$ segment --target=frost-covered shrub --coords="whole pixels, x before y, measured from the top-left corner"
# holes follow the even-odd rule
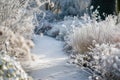
[[[22,18],[19,22],[15,24],[10,27],[7,28],[11,29],[14,33],[17,33],[26,38],[27,39],[31,39],[34,29],[34,26],[32,22],[33,16],[32,15],[28,15],[29,10],[23,18],[22,16]]]
[[[18,22],[18,20],[23,14],[21,12],[23,8],[25,8],[29,0],[12,0],[8,1],[4,0],[1,0],[0,3],[0,24],[4,22],[4,24],[8,24],[15,23],[17,20]],[[8,20],[12,20],[11,23],[6,22],[6,21],[10,21]]]
[[[39,21],[42,22],[38,25],[40,26],[36,26],[34,31],[36,35],[37,34],[41,34],[40,33],[46,34],[46,32],[50,30],[51,28],[52,30],[52,26],[51,23],[48,22],[43,20],[44,21]]]
[[[38,21],[38,24],[35,30],[36,35],[37,34],[42,33],[40,32],[41,30],[39,29],[42,29],[46,23],[43,22],[45,22],[50,23],[63,20],[66,16],[70,16],[72,17],[76,16],[80,16],[84,14],[85,13],[87,13],[87,9],[90,4],[90,0],[63,0],[65,1],[57,0],[47,0],[49,1],[45,0],[41,0],[41,4],[42,4],[40,7],[40,9],[43,11],[39,11],[36,15],[35,13],[36,18],[37,16],[36,21]]]
[[[82,20],[78,19],[80,18],[74,17],[66,17],[65,16],[64,21],[56,22],[58,23],[51,24],[52,28],[46,32],[47,34],[48,35],[54,37],[59,40],[65,40],[68,34],[72,32],[73,32],[73,28],[76,27],[80,26],[78,27],[82,26],[83,23]]]
[[[100,44],[105,43],[113,43],[120,42],[120,40],[118,36],[120,35],[120,29],[119,25],[116,25],[116,18],[113,18],[113,16],[108,16],[110,17],[107,17],[105,21],[101,21],[99,22],[95,21],[91,21],[81,25],[83,26],[81,27],[75,27],[72,34],[70,32],[70,42],[69,44],[77,51],[81,53],[84,52],[89,51],[89,47],[94,47],[94,45],[92,43],[93,40],[97,41],[95,42]]]
[[[120,58],[120,37],[119,39],[120,33],[120,24],[116,24],[116,17],[110,16],[108,16],[105,21],[100,21],[88,20],[87,18],[83,19],[87,22],[86,23],[79,25],[82,27],[75,27],[74,26],[72,35],[70,32],[68,42],[69,46],[66,48],[70,49],[71,52],[68,53],[72,53],[71,56],[71,62],[76,64],[82,67],[88,68],[86,69],[91,72],[93,75],[93,76],[89,78],[92,80],[118,80],[120,79],[119,74],[120,76],[120,70],[119,72],[120,67],[119,63],[120,61],[119,56]],[[84,54],[81,54],[82,53]]]
[[[119,74],[120,76],[120,43],[115,44],[111,44],[107,43],[107,44],[102,43],[104,44],[99,45],[101,44],[97,44],[96,43],[95,48],[91,48],[91,51],[89,52],[86,53],[88,54],[82,54],[76,53],[71,55],[72,63],[74,63],[80,66],[81,67],[87,68],[88,71],[94,75],[92,76],[90,76],[90,80],[119,80],[120,78]]]
[[[30,50],[34,45],[31,40],[30,41],[32,35],[34,26],[32,25],[33,11],[31,10],[26,9],[26,7],[29,5],[27,4],[29,0],[8,0],[10,1],[5,0],[1,0],[0,2],[0,69],[0,80],[29,80],[31,79],[27,77],[27,75],[21,67],[22,65],[23,69],[25,65],[21,64],[26,61],[31,61],[33,57]],[[7,54],[2,55],[2,53],[1,51],[5,51]],[[16,60],[20,62],[20,64],[16,62]],[[13,59],[14,56],[17,59]]]
[[[16,61],[14,57],[10,57],[5,51],[0,51],[0,80],[32,80],[32,78],[28,76],[22,68],[19,62]]]
[[[72,33],[72,31],[74,27],[78,27],[82,26],[82,25],[84,21],[83,21],[76,17],[65,17],[63,21],[56,22],[52,23],[50,23],[45,20],[46,21],[41,21],[41,25],[40,26],[36,26],[35,31],[36,34],[40,34],[41,33],[46,34],[59,40],[65,40],[66,35],[68,35],[71,31]]]
[[[96,74],[101,77],[102,80],[119,80],[120,78],[119,74],[120,76],[120,44],[113,44],[115,45],[111,44],[103,44],[101,45],[97,44],[96,43],[95,48],[92,49],[90,53],[89,51],[89,55],[93,56],[92,57],[91,61],[89,61],[89,67],[93,69],[97,72],[100,73],[98,74],[100,75]]]
[[[29,0],[11,0],[9,1],[4,0],[0,1],[1,6],[0,4],[0,25],[5,26],[12,30],[13,32],[18,33],[28,39],[31,39],[31,35],[33,32],[34,27],[32,23],[33,15],[33,14],[32,10],[29,10],[25,8],[30,5],[28,4]]]
[[[16,33],[15,35],[9,28],[8,28],[4,26],[2,27],[1,25],[0,28],[1,26],[0,30],[0,34],[1,32],[0,37],[0,41],[1,45],[0,43],[0,49],[3,50],[7,51],[7,53],[11,56],[17,57],[18,60],[21,61],[31,60],[31,54],[30,49],[33,48],[34,45],[31,40],[27,39],[26,39],[22,36],[21,35]]]

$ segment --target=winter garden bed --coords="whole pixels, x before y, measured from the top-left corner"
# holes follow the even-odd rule
[[[85,15],[82,19],[78,19],[77,17],[68,17],[64,18],[64,21],[53,23],[51,23],[47,24],[47,27],[51,27],[46,29],[45,30],[46,24],[44,27],[43,25],[44,31],[40,33],[46,34],[59,40],[65,41],[64,51],[65,51],[70,54],[71,58],[70,63],[74,63],[80,66],[81,67],[87,68],[89,72],[90,72],[94,75],[89,79],[100,80],[118,80],[120,79],[119,74],[120,76],[119,66],[120,44],[120,37],[119,39],[120,33],[120,23],[116,24],[117,19],[116,16],[108,16],[105,21],[98,20],[100,21],[98,22],[97,23],[96,19],[91,20],[89,17],[90,16]]]
[[[68,53],[70,54],[71,58],[70,62],[74,63],[78,65],[82,68],[83,67],[89,69],[89,71],[94,75],[89,77],[92,80],[120,80],[120,28],[120,24],[115,21],[117,21],[116,16],[109,16],[105,19],[107,20],[97,22],[97,21],[93,19],[92,21],[89,17],[89,16],[86,15],[80,19],[76,17],[65,17],[62,21],[58,22],[56,21],[53,23],[49,23],[49,21],[43,20],[42,21],[40,16],[40,21],[37,26],[35,30],[35,33],[40,34],[45,34],[55,38],[58,40],[61,40],[65,42],[64,50]],[[25,66],[21,64],[26,60],[27,61],[32,61],[34,57],[31,55],[31,51],[30,50],[34,45],[31,40],[31,36],[33,33],[34,26],[30,23],[32,23],[33,16],[28,13],[32,12],[32,8],[30,6],[26,7],[29,9],[24,11],[22,8],[25,6],[21,6],[19,10],[16,6],[13,11],[8,12],[10,13],[15,13],[10,15],[6,14],[2,14],[0,15],[5,17],[4,18],[2,17],[0,25],[0,70],[0,79],[3,80],[13,79],[16,80],[28,80],[32,79],[27,75],[23,69],[24,67]],[[9,4],[3,1],[6,1],[4,0],[1,2],[6,4],[0,6],[4,6],[7,5],[6,8],[7,10],[13,2],[17,0],[12,0]],[[55,17],[54,14],[48,11],[49,12],[45,12],[48,14],[47,19],[52,16]],[[64,12],[60,14],[56,17],[63,15],[62,14],[66,13],[65,15],[69,14],[69,13]],[[21,15],[22,9],[25,15]],[[75,9],[71,8],[67,10],[69,11],[68,12],[72,9],[73,10]],[[80,7],[81,6],[76,6],[76,8]],[[51,17],[50,20],[54,20]],[[30,5],[34,8],[35,6]],[[72,14],[76,14],[78,13],[74,13]],[[20,64],[17,62],[18,60]],[[77,4],[76,2],[74,5]],[[4,8],[3,11],[5,11]],[[39,16],[36,17],[39,18]],[[72,4],[67,4],[70,5]],[[64,5],[63,8],[64,10]],[[58,14],[57,12],[56,15]],[[118,21],[119,23],[119,18]]]
[[[89,78],[92,80],[118,80],[120,79],[119,75],[120,75],[119,67],[120,67],[119,63],[120,59],[119,57],[120,55],[120,37],[119,39],[120,33],[120,23],[116,24],[116,20],[117,21],[115,16],[108,16],[105,21],[101,21],[99,22],[95,21],[91,21],[82,25],[81,27],[75,27],[72,34],[71,32],[68,37],[68,41],[67,42],[69,46],[66,48],[69,53],[72,53],[71,56],[71,60],[70,62],[74,63],[80,66],[80,67],[84,67],[89,69],[89,70],[93,75],[93,76]],[[69,52],[69,48],[72,51],[70,52]]]

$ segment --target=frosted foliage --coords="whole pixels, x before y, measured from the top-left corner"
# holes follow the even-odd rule
[[[92,20],[88,21],[87,20],[87,18],[83,17],[83,19],[88,22],[86,22],[87,23],[80,25],[83,27],[75,27],[74,26],[72,35],[70,32],[68,44],[73,48],[73,54],[71,56],[71,61],[76,64],[83,67],[87,68],[87,69],[94,75],[90,77],[90,80],[120,80],[120,76],[119,78],[120,72],[120,53],[120,37],[119,39],[120,33],[120,24],[116,24],[117,19],[116,18],[115,16],[109,16],[105,19],[107,20],[97,22],[97,21]]]
[[[93,45],[92,42],[93,40],[97,41],[95,42],[100,44],[103,43],[115,43],[120,41],[120,38],[118,37],[120,34],[120,29],[119,24],[117,27],[116,22],[116,18],[111,17],[113,16],[108,16],[110,17],[107,17],[105,21],[98,22],[96,21],[91,21],[87,23],[82,25],[82,27],[78,27],[74,28],[72,35],[70,35],[70,44],[76,51],[81,52],[81,51],[84,52],[89,51],[89,47],[94,47],[94,43]]]
[[[95,48],[91,48],[91,51],[86,53],[87,54],[75,54],[71,55],[71,59],[73,60],[70,60],[81,67],[85,67],[89,72],[93,74],[94,75],[90,77],[90,80],[119,80],[120,78],[119,74],[120,76],[120,43],[117,44],[97,44],[96,43]]]
[[[23,61],[31,60],[31,56],[30,52],[31,54],[30,49],[33,48],[34,45],[31,40],[26,39],[20,35],[18,34],[14,34],[11,30],[6,27],[4,27],[0,26],[1,27],[0,30],[0,34],[1,32],[0,37],[0,44],[1,42],[0,46],[0,50],[4,50],[7,51],[10,56],[18,57],[17,58],[18,60],[22,62]]]
[[[22,8],[25,7],[28,1],[29,0],[10,0],[8,1],[4,0],[0,0],[0,22],[4,22],[8,19],[9,19],[13,20],[14,18],[14,21],[18,19],[16,18],[18,18],[22,15],[21,11]],[[21,14],[19,14],[20,12]]]
[[[33,33],[34,27],[32,22],[33,16],[32,15],[30,16],[29,17],[27,13],[26,12],[27,15],[23,17],[22,18],[19,22],[19,23],[16,24],[10,27],[9,28],[14,32],[19,34],[27,39],[31,39],[31,37]]]
[[[31,36],[33,32],[34,27],[32,23],[33,15],[32,17],[32,12],[29,12],[31,11],[26,9],[26,8],[28,5],[28,1],[30,0],[12,0],[8,1],[4,0],[1,0],[0,3],[0,23],[1,21],[0,25],[5,26],[11,29],[13,32],[18,33],[28,39],[31,39]]]
[[[96,44],[94,50],[93,48],[91,52],[89,52],[89,55],[92,55],[93,60],[89,62],[91,69],[92,67],[95,71],[100,73],[101,79],[103,76],[103,79],[101,80],[114,80],[112,79],[117,80],[119,80],[120,78],[119,74],[120,76],[120,44],[114,44],[116,45],[108,44],[101,44],[103,45]]]
[[[49,30],[47,31],[47,35],[54,37],[59,40],[65,40],[67,35],[72,32],[73,28],[76,27],[81,26],[83,24],[82,20],[80,20],[76,17],[66,17],[63,19],[65,20],[58,23],[52,24],[53,27]]]
[[[33,18],[32,13],[31,11],[26,9],[26,8],[28,4],[27,4],[29,0],[0,0],[0,80],[31,80],[27,75],[23,69],[22,69],[21,65],[24,67],[25,63],[23,66],[22,63],[26,61],[31,61],[32,59],[31,53],[30,49],[33,48],[34,45],[32,41],[31,42],[31,38],[33,31],[34,26],[32,24],[32,20]],[[16,60],[20,62],[21,66],[17,61],[16,63]],[[12,59],[15,57],[17,59]],[[3,51],[5,52],[2,52]]]
[[[28,76],[22,68],[20,64],[18,63],[20,62],[14,61],[16,60],[12,57],[8,56],[6,52],[4,51],[0,51],[0,80],[32,80],[32,78]]]

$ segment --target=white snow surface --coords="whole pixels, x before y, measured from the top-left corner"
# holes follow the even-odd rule
[[[29,62],[29,65],[25,67],[28,71],[30,76],[32,76],[34,80],[88,80],[88,78],[90,75],[90,74],[86,72],[86,71],[79,68],[72,64],[68,64],[67,62],[68,58],[68,56],[64,54],[63,49],[63,45],[64,43],[60,41],[58,41],[53,38],[46,36],[34,35],[33,42],[34,40],[35,45],[34,49],[31,51],[36,55],[37,55],[35,59],[35,61],[31,62]]]

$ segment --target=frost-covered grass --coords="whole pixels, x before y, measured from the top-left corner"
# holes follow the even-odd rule
[[[92,80],[118,80],[120,79],[119,75],[120,75],[119,67],[119,63],[120,59],[119,60],[120,52],[120,37],[119,39],[120,33],[120,24],[116,24],[116,20],[117,21],[115,16],[109,16],[105,19],[107,20],[96,22],[98,21],[91,20],[84,24],[83,23],[81,27],[75,27],[72,34],[71,32],[69,35],[69,39],[68,43],[73,49],[73,53],[71,57],[72,58],[74,63],[82,67],[84,67],[90,69],[90,70],[93,75],[93,76],[89,78]]]
[[[105,43],[116,43],[120,41],[120,39],[118,37],[120,34],[120,29],[119,24],[117,27],[116,22],[116,18],[113,18],[113,16],[108,16],[105,21],[101,21],[99,22],[95,21],[91,21],[82,25],[81,27],[75,27],[72,34],[70,34],[70,45],[77,51],[82,53],[83,51],[83,53],[89,51],[90,46],[91,47],[94,47],[94,41],[97,41],[95,42],[100,44]]]

